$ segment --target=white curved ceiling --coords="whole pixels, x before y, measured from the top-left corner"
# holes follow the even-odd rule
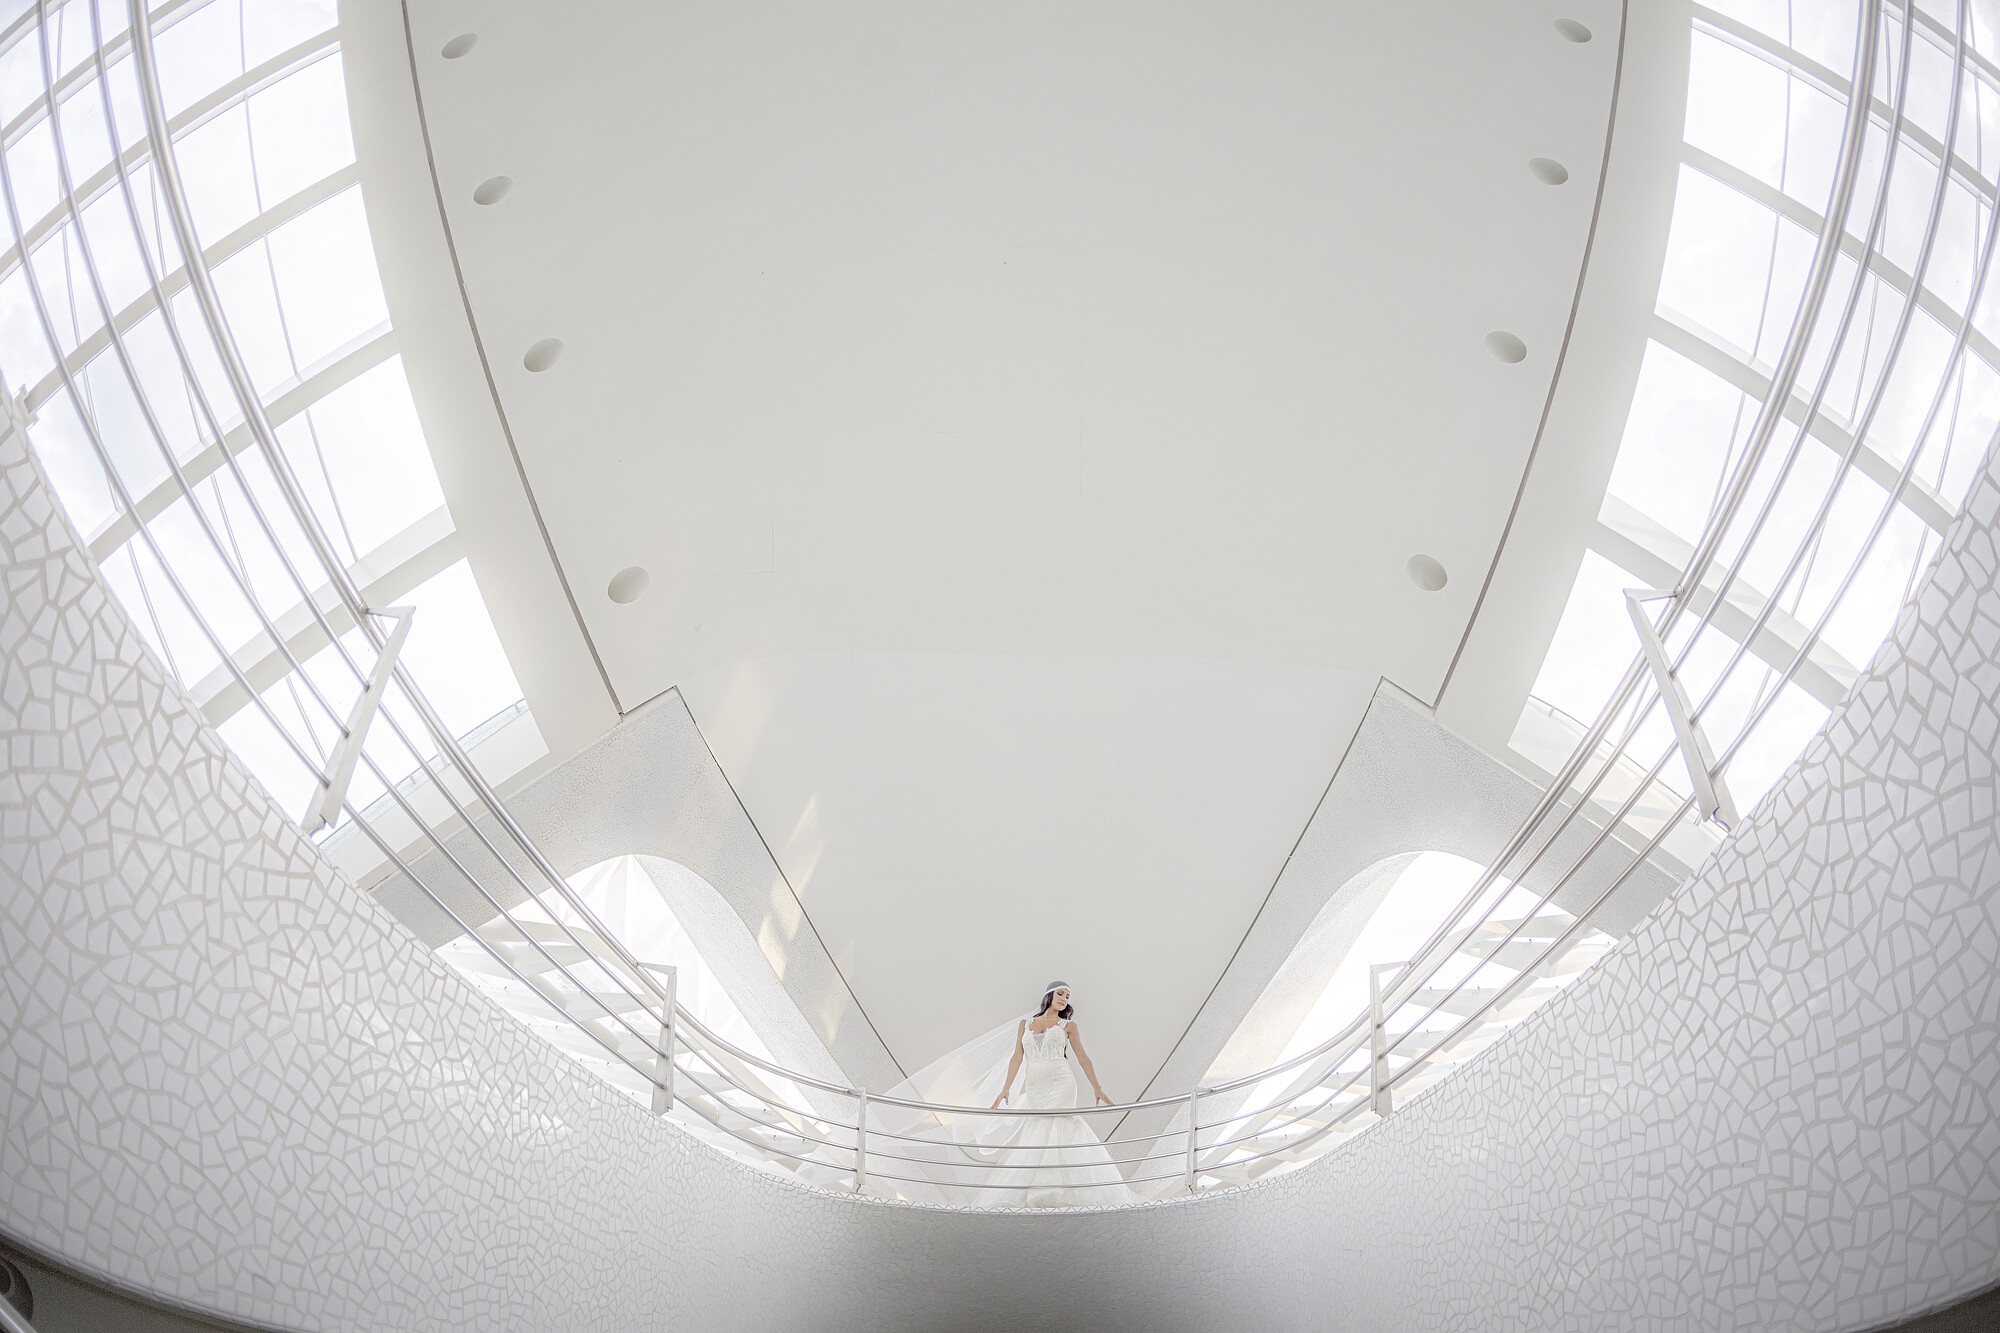
[[[1146,1082],[1221,972],[1323,790],[1378,678],[1433,698],[1457,650],[1523,474],[1577,283],[1610,107],[1618,9],[1604,0],[1566,6],[777,4],[540,6],[448,0],[412,7],[415,55],[440,185],[479,331],[533,497],[620,707],[678,686],[864,1007],[907,1069],[1023,1006],[1055,975],[1077,983],[1108,1086],[1128,1096]],[[515,499],[504,522],[459,521],[496,622],[558,759],[610,713],[570,612],[548,584],[504,574],[544,556],[530,514]],[[513,474],[499,431],[434,421],[493,410],[419,349],[406,355],[454,514]],[[389,181],[370,204],[397,327],[467,336],[396,261],[397,228],[437,228],[413,190]],[[371,168],[361,84],[394,65],[351,33],[364,183]],[[1442,560],[1451,582],[1425,594],[1403,572],[1418,551]],[[606,582],[631,564],[653,573],[642,598],[614,605]],[[567,344],[554,369],[532,375],[521,356],[548,336]],[[1518,334],[1528,359],[1505,365],[1483,344],[1492,329]],[[1528,172],[1532,156],[1565,162],[1570,182],[1550,188]],[[515,184],[500,204],[474,204],[474,187],[503,173]],[[1563,41],[1556,16],[1583,19],[1599,40]],[[442,45],[476,30],[472,54],[446,61]]]

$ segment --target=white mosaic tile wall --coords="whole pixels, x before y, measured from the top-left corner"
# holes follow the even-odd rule
[[[373,901],[337,882],[167,684],[90,570],[16,436],[0,438],[0,734],[0,1232],[91,1273],[241,1319],[308,1329],[1117,1329],[1841,1330],[1869,1328],[2000,1280],[2000,832],[2000,589],[2000,461],[1991,460],[1933,582],[1825,737],[1720,856],[1613,956],[1464,1071],[1316,1166],[1250,1190],[1109,1214],[1003,1218],[930,1211],[815,1194],[717,1158],[590,1081],[470,992]]]

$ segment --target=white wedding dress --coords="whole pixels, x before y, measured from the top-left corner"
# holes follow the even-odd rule
[[[885,1096],[967,1109],[924,1113],[872,1100],[868,1112],[869,1194],[919,1202],[988,1208],[1111,1206],[1139,1201],[1086,1115],[977,1114],[999,1095],[1018,1036],[1023,1062],[1005,1109],[1066,1110],[1078,1105],[1078,1082],[1069,1065],[1069,1024],[1058,1024],[1039,1034],[1029,1030],[1030,1017],[1009,1021],[953,1051],[892,1088]],[[845,1155],[835,1152],[827,1166],[807,1175],[837,1189]],[[1108,1111],[1098,1118],[1109,1124],[1115,1117]]]
[[[1054,1207],[1103,1205],[1130,1202],[1135,1198],[1097,1135],[1083,1116],[1025,1116],[991,1120],[982,1130],[980,1145],[1006,1166],[995,1170],[995,1180],[979,1201],[984,1206]],[[1006,1105],[1019,1109],[1050,1110],[1074,1108],[1078,1103],[1078,1084],[1068,1062],[1070,1024],[1058,1022],[1039,1034],[1027,1023],[1021,1028],[1021,1087]]]

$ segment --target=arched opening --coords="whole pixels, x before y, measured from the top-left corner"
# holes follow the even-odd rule
[[[1606,933],[1585,928],[1556,951],[1548,947],[1572,931],[1577,918],[1533,891],[1500,878],[1480,889],[1486,866],[1449,852],[1426,850],[1387,857],[1355,875],[1332,893],[1205,1074],[1203,1086],[1216,1087],[1276,1067],[1282,1071],[1214,1099],[1215,1113],[1227,1124],[1213,1136],[1220,1143],[1287,1116],[1318,1118],[1367,1096],[1372,972],[1386,995],[1402,966],[1443,935],[1432,956],[1446,959],[1421,988],[1385,1018],[1386,1043],[1415,1034],[1408,1047],[1422,1058],[1391,1053],[1383,1068],[1397,1077],[1397,1097],[1417,1095],[1458,1064],[1481,1052],[1607,953],[1617,941]],[[1203,1166],[1238,1180],[1275,1174],[1312,1160],[1377,1119],[1367,1113],[1338,1117],[1335,1128],[1306,1136],[1299,1149],[1218,1154]],[[1504,1002],[1481,1014],[1496,997]]]
[[[667,1112],[700,1138],[759,1165],[789,1171],[797,1162],[772,1151],[772,1106],[790,1108],[805,1122],[827,1112],[818,1091],[758,1066],[759,1061],[837,1083],[844,1081],[746,928],[714,887],[683,865],[654,856],[620,855],[569,875],[567,883],[588,919],[553,889],[437,950],[440,957],[522,1023],[636,1102]],[[669,984],[680,1011],[670,1107],[661,1092],[656,1050],[666,1043],[634,1008],[631,996],[647,990],[609,972],[612,949],[597,947],[597,929],[648,972],[663,994]],[[747,1098],[731,1079],[758,1093]]]

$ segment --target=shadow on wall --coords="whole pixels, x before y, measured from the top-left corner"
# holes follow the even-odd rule
[[[101,1283],[83,1280],[63,1270],[58,1270],[11,1249],[0,1249],[0,1284],[10,1276],[19,1279],[25,1287],[31,1309],[25,1313],[38,1333],[250,1333],[256,1326],[222,1322],[169,1309],[154,1302],[138,1300]]]

